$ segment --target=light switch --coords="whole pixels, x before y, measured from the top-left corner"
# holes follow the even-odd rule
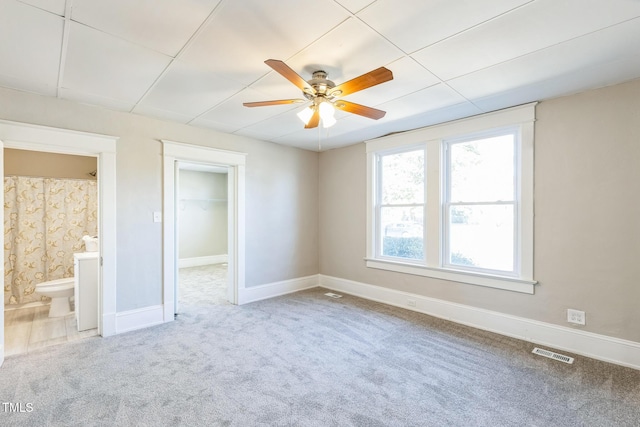
[[[155,223],[159,223],[162,222],[162,213],[160,212],[153,212],[153,220]]]

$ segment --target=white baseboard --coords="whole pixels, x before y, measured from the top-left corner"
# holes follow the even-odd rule
[[[198,257],[179,259],[178,262],[178,267],[181,268],[201,266],[208,265],[224,263],[228,262],[228,254],[223,254],[221,255],[215,255]]]
[[[144,328],[163,323],[163,305],[157,305],[123,312],[116,313],[116,333],[118,334]]]
[[[103,315],[103,320],[100,332],[100,335],[104,337],[112,336],[117,333],[116,324],[116,319],[117,313],[107,313]]]
[[[303,290],[317,287],[319,282],[317,274],[310,276],[271,283],[239,290],[238,300],[238,304],[244,304],[283,295],[296,292]]]
[[[541,345],[640,370],[640,343],[611,337],[547,323],[427,297],[354,281],[319,274],[319,285],[328,289],[419,312],[458,323],[512,337]],[[415,307],[406,305],[409,299],[415,301]]]

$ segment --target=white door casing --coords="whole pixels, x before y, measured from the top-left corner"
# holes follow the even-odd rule
[[[7,148],[97,157],[98,171],[98,223],[99,247],[102,263],[100,270],[99,309],[99,333],[103,336],[115,335],[116,331],[115,325],[116,315],[116,165],[115,161],[117,137],[9,121],[0,120],[0,175],[4,177],[3,149]],[[0,364],[4,357],[4,301],[0,309]],[[4,232],[0,236],[0,247],[4,247]],[[4,263],[2,263],[1,271],[4,278]],[[3,191],[0,197],[3,206]],[[0,212],[0,219],[3,219],[3,212]]]
[[[163,251],[163,282],[164,286],[163,293],[164,314],[163,322],[174,321],[177,272],[177,245],[176,226],[177,162],[183,162],[226,167],[228,171],[228,278],[229,284],[228,289],[229,301],[234,304],[238,304],[241,300],[240,296],[244,289],[245,283],[244,277],[245,239],[244,229],[245,223],[245,153],[229,151],[164,140],[163,145]]]

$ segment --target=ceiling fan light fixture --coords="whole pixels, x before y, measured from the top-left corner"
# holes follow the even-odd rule
[[[336,120],[334,116],[335,112],[335,108],[332,103],[327,101],[323,101],[318,105],[320,117],[323,123],[323,127],[326,128],[333,126],[336,122]]]
[[[332,103],[326,101],[319,103],[319,113],[322,119],[328,118],[329,117],[333,117],[335,113],[335,108]]]
[[[297,115],[304,124],[307,125],[313,115],[314,111],[312,107],[313,106],[309,106],[297,113]]]

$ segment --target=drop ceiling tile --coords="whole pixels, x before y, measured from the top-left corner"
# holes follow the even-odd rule
[[[376,0],[335,0],[340,4],[347,9],[352,13],[356,13],[360,11],[366,7],[374,2]]]
[[[98,31],[77,23],[72,22],[69,38],[68,51],[63,77],[63,87],[95,96],[112,99],[122,102],[137,102],[154,82],[171,61],[170,57]]]
[[[245,107],[242,103],[272,99],[253,89],[247,88],[212,109],[194,121],[196,125],[200,119],[220,123],[226,123],[239,128],[247,126],[253,123],[262,121],[267,119],[290,111],[291,115],[297,119],[295,114],[298,110],[303,108],[301,104],[289,104],[260,107]]]
[[[535,51],[621,22],[640,15],[640,2],[603,2],[599,0],[568,0],[560,2],[552,0],[538,0],[503,16],[414,53],[412,57],[442,79],[447,80],[503,62]],[[575,19],[576,14],[580,14],[580,20]]]
[[[47,12],[13,0],[3,2],[0,18],[0,81],[4,85],[24,90],[32,90],[46,95],[54,94],[57,87],[62,41],[64,20],[60,17]]]
[[[170,56],[175,56],[196,31],[218,4],[221,0],[183,0],[179,2],[172,0],[157,0],[153,1],[143,0],[74,0],[72,14],[73,20],[148,48],[152,49]]]
[[[281,75],[270,68],[265,63],[264,67],[271,71],[250,86],[250,87],[256,91],[258,98],[249,100],[250,101],[260,101],[276,99],[305,99],[302,91]],[[296,73],[300,75],[303,79],[308,80],[311,78],[311,74],[301,70],[293,69]]]
[[[155,108],[151,106],[138,104],[134,107],[132,111],[133,113],[156,118],[173,121],[186,124],[193,120],[195,116],[191,115],[184,114],[173,111],[168,110],[164,110],[160,108]]]
[[[402,1],[392,0],[379,0],[374,3],[356,15],[404,51],[410,53],[444,39],[495,17],[529,2],[531,0],[458,0],[453,7],[451,0],[406,0]]]
[[[19,0],[20,2],[31,5],[46,11],[51,12],[60,16],[64,16],[65,8],[65,0]]]
[[[184,52],[184,59],[214,71],[218,75],[241,83],[248,86],[271,70],[263,62],[267,59],[275,59],[286,60],[329,31],[349,16],[347,11],[331,0],[319,0],[302,4],[297,0],[266,1],[254,0],[223,2],[205,29]]]
[[[288,134],[304,128],[304,125],[298,117],[292,112],[288,111],[260,122],[251,125],[243,128],[234,133],[247,136],[252,136],[258,134],[263,136],[259,139],[264,139],[268,140],[279,136]]]
[[[382,37],[369,27],[357,19],[351,18],[346,20],[296,55],[285,62],[306,79],[310,79],[312,73],[318,70],[325,70],[328,74],[328,78],[338,84],[347,81],[392,62],[404,56],[403,52]]]
[[[135,104],[133,102],[129,102],[113,99],[108,97],[95,95],[62,87],[59,90],[58,96],[63,99],[74,101],[85,104],[103,107],[108,109],[120,111],[125,111],[129,112],[133,109]]]
[[[36,80],[31,80],[29,81],[0,74],[0,87],[29,92],[53,97],[57,96],[57,88],[53,85],[44,84]]]
[[[396,99],[392,101],[382,104],[376,107],[387,112],[385,119],[389,121],[401,119],[408,116],[412,116],[419,113],[435,110],[453,105],[464,103],[466,100],[453,90],[444,84],[439,84]]]
[[[462,103],[453,105],[428,111],[405,117],[393,122],[390,127],[392,127],[394,132],[399,132],[417,129],[469,117],[483,113],[484,111],[468,101]]]
[[[579,74],[562,75],[529,85],[519,87],[499,94],[473,100],[474,104],[485,111],[492,111],[534,101],[538,101],[556,97],[560,95],[568,95],[599,87],[604,87],[632,80],[640,77],[640,55],[593,66],[583,68]]]
[[[233,133],[241,128],[231,124],[212,121],[201,118],[198,118],[188,124],[199,127],[203,128],[212,129],[221,132],[229,133]]]
[[[440,80],[410,57],[404,57],[385,66],[393,72],[393,80],[381,84],[345,97],[345,100],[371,106],[375,106],[412,93],[437,84],[441,82]]]
[[[640,17],[636,19],[565,42],[515,59],[510,61],[469,74],[446,82],[468,99],[476,99],[512,90],[522,86],[530,85],[561,76],[578,76],[584,68],[619,60],[635,55],[637,51],[628,49],[629,45],[636,46],[640,45]]]
[[[183,115],[194,117],[199,115],[243,89],[243,85],[220,77],[207,70],[203,70],[183,61],[176,60],[172,64],[140,103],[140,107],[169,111]]]

